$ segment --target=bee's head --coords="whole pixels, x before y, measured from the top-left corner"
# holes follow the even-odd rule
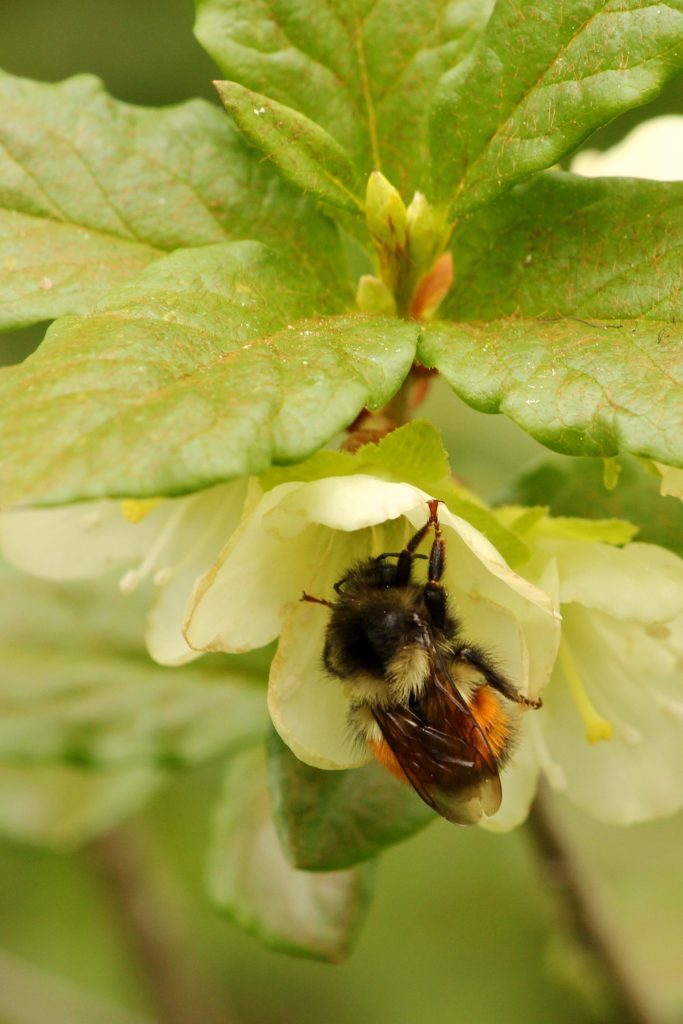
[[[366,601],[353,603],[341,602],[335,606],[327,629],[323,663],[331,674],[348,681],[361,677],[390,682],[396,678],[396,664],[407,664],[411,658],[411,652],[419,652],[421,665],[430,641],[427,623],[411,601],[395,599],[384,591],[384,597],[376,593]]]
[[[338,592],[354,599],[357,595],[368,594],[372,591],[405,587],[411,585],[413,559],[425,557],[418,555],[404,556],[404,553],[396,553],[363,560],[357,563],[337,585]]]

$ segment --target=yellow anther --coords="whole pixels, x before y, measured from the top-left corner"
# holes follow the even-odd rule
[[[613,734],[612,724],[598,713],[591,701],[587,693],[570,651],[565,641],[561,641],[559,652],[559,662],[584,725],[588,742],[593,743],[611,739]]]
[[[145,499],[125,499],[121,501],[121,510],[124,517],[130,522],[134,524],[138,524],[155,508],[160,504],[163,499],[159,497]]]

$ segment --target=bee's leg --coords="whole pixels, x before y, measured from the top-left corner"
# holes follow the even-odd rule
[[[429,554],[428,578],[425,588],[425,601],[432,620],[437,627],[441,629],[445,627],[449,617],[448,613],[446,593],[441,582],[445,570],[446,558],[446,552],[437,511],[439,502],[435,500],[429,502],[430,516],[427,526],[434,525],[434,540]]]
[[[301,602],[306,602],[319,604],[331,608],[335,607],[333,603],[325,599],[318,598],[314,596],[307,594],[304,590],[300,599]]]
[[[501,693],[506,699],[524,706],[537,709],[543,705],[540,698],[533,700],[524,696],[502,675],[498,671],[491,662],[485,652],[475,645],[463,644],[455,649],[453,653],[454,657],[471,665],[481,673],[491,687]]]
[[[412,562],[415,557],[425,557],[416,554],[416,549],[434,524],[437,531],[439,527],[436,511],[439,503],[436,499],[429,502],[430,516],[426,523],[411,538],[402,552],[398,554],[396,581],[400,585],[410,580]],[[430,568],[431,566],[431,555],[430,557]]]

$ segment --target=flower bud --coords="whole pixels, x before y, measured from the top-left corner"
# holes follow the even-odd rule
[[[366,194],[366,217],[369,231],[376,243],[394,252],[406,247],[406,208],[398,190],[378,171],[373,171],[369,176]]]
[[[435,260],[443,250],[448,240],[449,226],[442,211],[430,205],[422,193],[416,192],[406,212],[407,231],[410,259],[415,269],[416,276],[420,276],[430,270]]]
[[[359,311],[366,314],[396,316],[397,311],[393,294],[382,280],[372,275],[363,275],[359,281],[356,296],[357,303]]]

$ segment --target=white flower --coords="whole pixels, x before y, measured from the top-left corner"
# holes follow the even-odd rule
[[[93,578],[113,569],[127,568],[119,583],[122,592],[129,592],[149,578],[154,582],[154,600],[147,619],[146,640],[151,656],[161,664],[176,665],[197,657],[199,653],[189,648],[182,633],[187,601],[195,581],[210,565],[237,524],[243,508],[247,487],[245,479],[179,498],[123,501],[105,500],[54,508],[4,512],[0,517],[0,549],[7,560],[28,573],[51,580],[72,580]]]
[[[618,144],[603,152],[592,150],[583,150],[574,157],[570,167],[573,172],[586,177],[609,176],[646,178],[664,181],[675,181],[683,178],[683,115],[665,115],[643,122],[637,126]]]
[[[355,560],[402,548],[409,537],[428,519],[427,494],[414,486],[358,475],[282,484],[267,493],[240,525],[215,564],[197,585],[185,635],[196,649],[237,652],[266,644],[281,636],[269,682],[269,707],[276,730],[300,759],[316,767],[332,769],[358,766],[370,757],[349,739],[347,722],[348,704],[338,681],[327,676],[321,663],[327,617],[326,608],[299,601],[303,591],[326,599],[334,596],[333,586]],[[535,697],[547,681],[557,650],[559,624],[548,595],[512,571],[481,533],[441,505],[438,510],[447,546],[446,584],[468,639],[483,645],[524,694]]]
[[[544,706],[538,713],[524,717],[524,734],[498,816],[489,823],[492,828],[510,828],[524,819],[535,790],[538,773],[543,770],[552,786],[590,814],[606,822],[626,824],[672,814],[683,805],[683,560],[655,545],[632,543],[621,549],[606,544],[554,537],[541,529],[537,536],[525,538],[535,544],[534,558],[524,570],[531,580],[543,578],[546,588],[554,574],[563,620],[559,655],[550,682],[543,695]]]

